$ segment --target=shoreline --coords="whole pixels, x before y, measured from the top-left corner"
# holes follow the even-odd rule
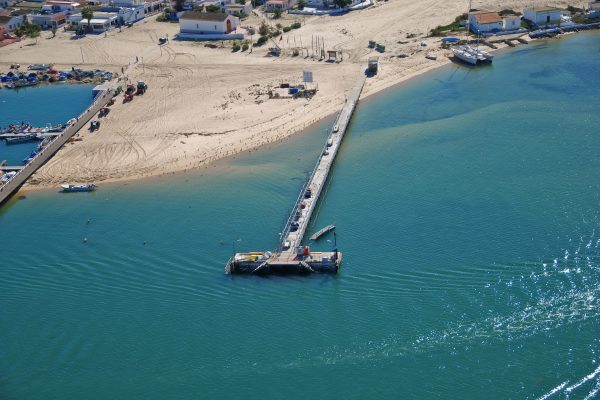
[[[133,68],[126,74],[130,81],[142,80],[149,83],[149,92],[125,106],[118,100],[108,117],[101,119],[102,127],[98,133],[90,134],[84,128],[78,133],[84,140],[66,146],[25,184],[21,190],[41,190],[53,188],[62,183],[130,183],[164,176],[208,169],[218,161],[234,158],[298,135],[339,112],[349,89],[348,85],[366,66],[366,58],[376,54],[380,57],[380,73],[368,80],[360,100],[369,100],[417,79],[426,79],[428,74],[454,63],[448,56],[451,51],[438,48],[440,37],[418,37],[407,46],[399,46],[383,54],[375,53],[361,47],[353,54],[347,52],[341,64],[329,64],[308,59],[266,58],[258,47],[253,54],[230,54],[222,49],[210,50],[193,43],[175,43],[162,47],[153,45],[145,50],[140,64],[110,58],[102,63],[89,62],[87,53],[81,52],[82,65],[106,68],[110,65],[128,65]],[[319,92],[313,99],[278,100],[264,99],[265,89],[279,82],[297,82],[302,70],[313,70],[318,78]],[[490,51],[498,55],[504,49],[518,49],[499,42],[498,48]],[[361,11],[361,13],[385,12],[385,5]],[[196,54],[210,53],[214,59],[200,62]],[[425,60],[425,54],[431,51],[438,56],[437,60]],[[410,53],[408,58],[394,58],[398,51]],[[314,23],[326,23],[331,19],[318,17]],[[419,47],[419,41],[427,41],[428,47]],[[89,41],[105,43],[97,37]],[[173,64],[178,55],[184,59]],[[120,36],[115,31],[108,36]]]
[[[124,186],[134,183],[143,183],[151,180],[164,178],[170,175],[182,175],[190,173],[197,173],[215,166],[219,163],[234,159],[238,157],[242,157],[247,153],[251,153],[266,148],[271,145],[279,146],[283,144],[291,138],[304,135],[326,120],[334,117],[340,111],[335,111],[323,115],[315,119],[308,125],[296,131],[273,140],[245,147],[234,153],[203,162],[194,167],[182,169],[174,169],[151,175],[136,175],[120,178],[110,178],[99,180],[93,180],[94,183]],[[381,86],[374,90],[363,92],[360,98],[360,102],[372,100],[381,95],[385,95],[388,91],[393,90],[415,80],[426,77],[427,74],[432,73],[442,68],[453,64],[451,60],[447,59],[430,67],[403,77],[399,80]],[[57,185],[49,183],[37,183],[33,184],[28,182],[14,195],[27,191],[51,191]]]
[[[199,173],[212,167],[216,167],[218,163],[225,162],[265,148],[271,145],[281,145],[291,138],[307,133],[317,125],[336,115],[340,111],[334,111],[318,117],[305,127],[271,141],[267,141],[245,147],[234,153],[201,162],[196,166],[182,169],[177,168],[150,175],[133,175],[121,178],[110,178],[88,181],[98,184],[106,184],[120,186],[126,186],[130,184],[143,183],[157,179],[163,179],[170,175],[183,175],[193,173]],[[360,102],[373,100],[389,92],[419,79],[424,79],[430,74],[456,63],[444,55],[444,58],[432,63],[427,67],[403,76],[396,80],[382,81],[381,85],[364,90],[360,98]],[[56,188],[56,184],[50,183],[31,183],[27,182],[16,194],[23,192],[50,191]],[[492,53],[497,54],[502,51],[517,50],[518,47],[503,46],[496,49],[489,49]],[[457,68],[473,68],[472,66],[456,64]],[[538,42],[545,39],[534,39],[531,43]]]

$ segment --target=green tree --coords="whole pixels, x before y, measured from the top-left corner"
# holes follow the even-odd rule
[[[37,44],[37,39],[40,35],[41,28],[39,25],[35,24],[30,24],[29,31],[28,29],[27,35],[32,38],[36,39],[35,43]]]
[[[263,21],[259,28],[259,34],[262,36],[266,36],[268,35],[270,30],[268,25]]]
[[[88,6],[81,8],[81,14],[83,19],[86,19],[88,23],[87,28],[88,32],[91,31],[91,20],[93,17],[93,10]]]
[[[36,38],[40,36],[41,27],[40,26],[36,24],[31,24],[26,18],[21,25],[15,30],[15,34],[19,37],[28,36],[32,38]]]
[[[219,6],[212,4],[209,5],[205,7],[205,8],[207,12],[213,13],[217,13],[221,12],[221,8]]]
[[[353,2],[350,0],[333,0],[334,4],[340,8],[344,8],[350,5]]]
[[[306,4],[305,0],[299,0],[297,4],[299,10],[303,10],[306,5]]]
[[[278,19],[281,18],[282,12],[280,8],[275,8],[273,13],[273,17],[274,19]]]

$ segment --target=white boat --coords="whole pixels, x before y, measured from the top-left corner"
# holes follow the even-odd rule
[[[477,47],[468,46],[467,44],[466,48],[467,47],[479,57],[477,58],[486,61],[492,61],[494,57],[491,53],[485,51],[480,49],[477,45]]]
[[[480,63],[487,63],[492,62],[494,56],[488,52],[479,49],[478,42],[476,46],[467,45],[459,46],[455,46],[451,48],[456,58],[464,62],[468,63],[472,65],[476,65]],[[466,27],[468,35],[470,28],[469,20],[467,17],[467,23]],[[471,1],[469,4],[469,12],[471,9]]]
[[[453,53],[456,58],[464,62],[468,63],[472,65],[476,65],[478,61],[478,57],[477,57],[476,53],[472,52],[473,51],[468,50],[466,46],[457,46],[452,48]]]
[[[96,185],[92,183],[93,184],[83,184],[79,185],[67,184],[61,185],[62,189],[62,192],[89,192],[94,191],[97,187]]]

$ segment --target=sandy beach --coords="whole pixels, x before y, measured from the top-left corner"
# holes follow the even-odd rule
[[[285,49],[301,42],[310,48],[311,36],[321,36],[326,49],[342,50],[343,61],[338,63],[320,62],[310,58],[286,56],[276,58],[267,56],[268,44],[249,52],[232,52],[230,46],[212,49],[199,42],[170,41],[167,45],[158,46],[158,38],[167,35],[170,39],[178,33],[179,24],[157,22],[153,16],[131,28],[109,32],[107,37],[90,35],[78,40],[71,40],[69,33],[59,32],[54,39],[47,31],[36,41],[29,39],[0,48],[0,69],[7,70],[9,64],[52,63],[61,69],[76,66],[84,69],[99,68],[119,73],[124,69],[130,82],[145,81],[149,87],[148,92],[123,105],[120,95],[109,115],[103,119],[100,130],[92,134],[83,129],[79,134],[83,140],[68,144],[30,179],[28,186],[45,187],[67,182],[96,182],[134,179],[199,168],[216,160],[281,140],[338,111],[359,75],[363,73],[368,57],[379,56],[380,70],[378,75],[367,80],[363,98],[450,62],[447,51],[439,49],[439,38],[427,38],[427,32],[438,25],[449,23],[466,10],[468,2],[461,0],[389,0],[367,9],[336,16],[309,17],[286,15],[280,20],[267,20],[271,24],[288,25],[295,21],[302,21],[302,28],[284,34],[278,45]],[[318,93],[311,99],[269,99],[268,89],[283,82],[298,83],[302,80],[302,71],[313,71]],[[496,10],[512,8],[518,11],[525,5],[519,1],[473,1],[473,8]],[[380,54],[367,47],[369,39],[386,45],[386,53]],[[262,18],[253,14],[240,25],[258,27]],[[565,2],[532,0],[526,5],[551,5],[564,6]],[[430,51],[436,52],[437,60],[433,61],[424,57]],[[409,57],[399,58],[400,53]]]

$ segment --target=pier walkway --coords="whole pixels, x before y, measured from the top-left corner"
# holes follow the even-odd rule
[[[27,179],[41,167],[45,163],[76,133],[87,124],[102,107],[105,107],[112,97],[114,92],[114,88],[109,88],[103,92],[99,93],[90,107],[89,107],[77,118],[75,123],[69,126],[49,143],[30,161],[19,170],[9,182],[5,183],[0,183],[0,204],[4,203],[7,199],[23,185]]]
[[[5,139],[18,138],[26,136],[32,133],[36,133],[38,137],[43,139],[49,137],[53,137],[58,136],[62,133],[60,132],[46,132],[42,133],[30,132],[27,132],[23,133],[10,133],[0,134],[0,139]]]
[[[301,244],[326,182],[360,96],[366,80],[366,76],[362,75],[353,88],[337,118],[328,136],[315,167],[306,182],[301,189],[291,213],[281,234],[279,248],[273,253],[267,251],[244,253],[236,253],[228,262],[225,268],[225,274],[240,273],[298,272],[302,273],[319,272],[327,272],[336,273],[341,265],[343,255],[336,249],[332,252],[312,252],[307,248],[303,248]]]
[[[337,118],[324,146],[318,161],[307,182],[301,191],[282,233],[279,258],[287,259],[294,258],[306,232],[309,223],[317,204],[321,193],[340,147],[367,77],[362,75],[353,88]]]

